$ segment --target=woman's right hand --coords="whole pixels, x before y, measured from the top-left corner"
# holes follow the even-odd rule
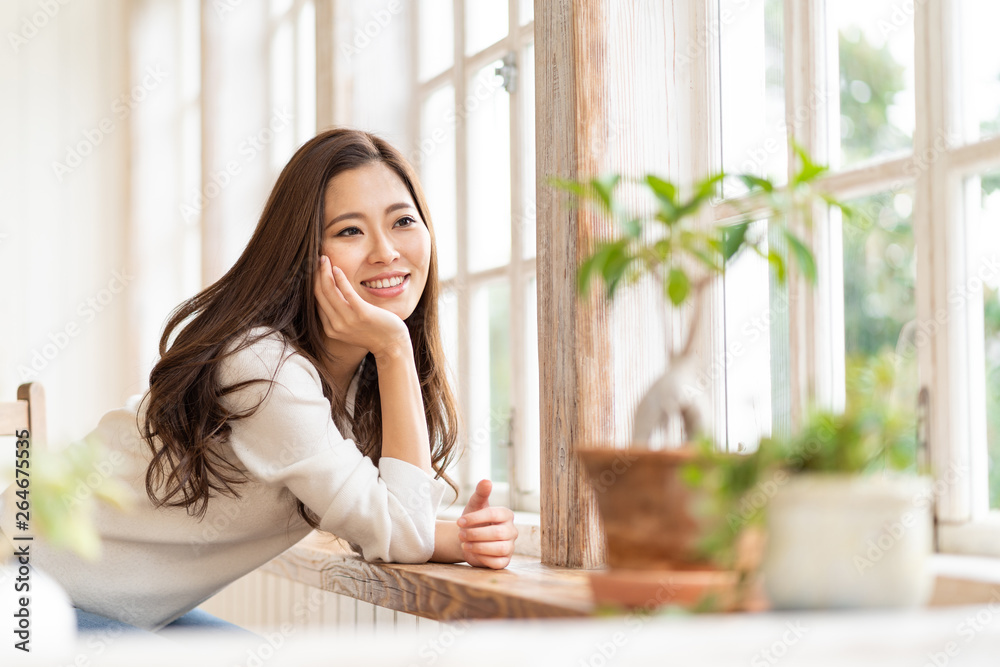
[[[377,358],[402,350],[410,349],[409,331],[402,319],[394,313],[366,302],[355,290],[341,269],[332,265],[327,256],[321,255],[314,290],[320,318],[326,335],[330,338],[366,349]]]

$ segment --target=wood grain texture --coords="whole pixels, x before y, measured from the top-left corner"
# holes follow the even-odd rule
[[[553,566],[594,567],[603,561],[604,551],[595,504],[578,463],[571,453],[574,444],[586,443],[592,446],[610,442],[613,429],[613,377],[609,377],[611,350],[607,313],[601,303],[584,304],[576,298],[575,268],[607,224],[591,212],[567,208],[564,196],[547,184],[548,177],[583,178],[597,173],[597,150],[606,131],[605,61],[606,4],[605,0],[535,2],[537,201],[538,333],[540,385],[542,562]]]
[[[314,532],[282,555],[263,566],[263,570],[330,592],[354,598],[364,603],[440,621],[471,619],[571,617],[588,616],[594,609],[586,571],[565,569],[543,565],[535,558],[517,556],[507,569],[496,571],[470,567],[466,565],[429,563],[420,565],[372,563],[363,560],[348,547],[332,536]]]
[[[37,449],[45,449],[47,445],[47,422],[45,394],[42,384],[37,382],[21,384],[17,391],[17,397],[19,401],[26,401],[28,406],[28,425],[31,437],[31,446]]]
[[[0,435],[12,435],[17,431],[27,427],[29,422],[27,401],[17,401],[0,403]]]
[[[21,384],[17,391],[17,400],[0,402],[0,435],[13,435],[18,431],[27,428],[30,433],[32,447],[44,448],[47,442],[45,396],[43,387],[39,382]]]

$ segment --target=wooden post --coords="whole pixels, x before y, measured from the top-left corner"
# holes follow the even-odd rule
[[[604,560],[604,546],[594,500],[572,448],[579,446],[612,446],[614,377],[607,313],[602,302],[584,303],[576,297],[576,267],[601,231],[601,219],[591,212],[567,207],[565,194],[548,186],[547,177],[577,178],[593,176],[600,167],[595,149],[603,145],[607,126],[607,0],[535,0],[537,200],[538,333],[540,386],[542,563],[563,566],[589,568],[599,566]]]

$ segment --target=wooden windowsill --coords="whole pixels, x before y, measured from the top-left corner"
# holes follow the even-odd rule
[[[587,571],[543,565],[535,557],[516,555],[505,570],[474,568],[464,564],[415,564],[371,563],[361,558],[344,543],[329,534],[313,532],[283,554],[263,566],[262,570],[303,584],[386,608],[440,621],[516,618],[567,618],[591,616],[598,609],[591,596]],[[928,606],[933,607],[1000,602],[1000,560],[938,554],[931,559],[936,584]]]
[[[504,571],[470,567],[466,564],[415,564],[371,563],[361,558],[341,541],[328,534],[313,532],[286,552],[263,566],[262,570],[311,586],[383,607],[439,621],[470,619],[581,617],[591,615],[596,607],[591,597],[586,571],[541,565],[538,558],[516,555]]]

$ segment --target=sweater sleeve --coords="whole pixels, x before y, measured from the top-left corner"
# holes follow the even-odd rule
[[[252,416],[233,421],[230,442],[234,453],[252,477],[265,483],[285,486],[319,518],[320,528],[359,546],[365,560],[416,563],[428,561],[434,550],[436,512],[448,485],[406,461],[382,456],[378,467],[359,451],[353,440],[344,438],[332,420],[330,403],[323,394],[319,374],[309,361],[289,348],[282,354],[282,340],[268,336],[223,361],[220,379],[224,387],[246,380],[275,378],[274,384],[254,383],[225,396],[228,408],[242,412],[265,399]]]

